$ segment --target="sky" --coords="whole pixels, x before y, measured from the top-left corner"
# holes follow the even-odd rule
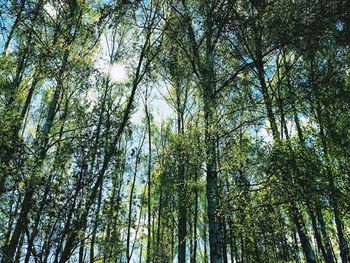
[[[99,52],[96,56],[95,63],[95,68],[101,72],[107,74],[112,82],[118,84],[122,84],[128,82],[132,75],[131,68],[129,65],[133,62],[127,61],[120,61],[110,64],[109,61],[109,57],[108,36],[105,35],[100,38],[100,45],[101,47]],[[163,121],[168,118],[172,118],[175,114],[173,110],[163,98],[166,94],[165,84],[163,88],[152,89],[152,94],[150,98],[150,108],[155,121],[158,125]],[[145,117],[144,108],[141,106],[131,115],[131,122],[134,124],[139,125],[142,123],[142,119]],[[96,100],[96,95],[91,90],[88,96],[92,100]],[[143,105],[139,102],[138,105]],[[142,100],[139,98],[140,102]]]

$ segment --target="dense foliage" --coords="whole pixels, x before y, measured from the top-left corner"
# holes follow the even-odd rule
[[[349,263],[350,219],[350,2],[346,0],[177,0],[67,0],[0,0],[0,259],[2,263],[21,262],[180,262],[242,263],[249,262],[304,262]]]

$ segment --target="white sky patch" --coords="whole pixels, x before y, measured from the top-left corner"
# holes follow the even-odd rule
[[[131,59],[121,62],[110,64],[111,59],[110,56],[110,50],[112,45],[109,33],[107,32],[101,36],[100,41],[100,45],[99,52],[96,53],[94,57],[94,67],[100,72],[107,75],[113,83],[120,84],[124,83],[130,80],[131,75],[132,63],[133,63]],[[152,114],[156,123],[159,124],[166,119],[174,117],[174,112],[164,99],[160,95],[158,90],[153,91],[153,98],[149,101],[151,109]],[[145,117],[144,109],[144,105],[140,102],[140,106],[137,111],[132,114],[130,121],[134,124],[138,125],[142,125],[143,118]],[[93,92],[87,95],[88,101],[94,102],[94,96]],[[129,93],[125,93],[125,99],[128,99]],[[165,88],[163,87],[161,92],[165,92]]]
[[[289,135],[292,137],[298,136],[297,128],[295,123],[294,120],[291,120],[287,122],[287,128],[289,132]],[[299,121],[302,129],[307,126],[311,123],[308,117],[301,115],[302,116],[297,116],[299,117]]]
[[[109,66],[108,73],[109,76],[112,82],[117,83],[123,83],[127,81],[128,79],[128,75],[127,70],[125,65],[121,63],[113,63],[113,64]]]
[[[164,120],[175,117],[174,116],[174,112],[172,109],[164,99],[160,98],[155,98],[153,102],[153,106],[155,110],[153,113],[155,122],[160,125]]]
[[[96,69],[102,73],[108,75],[112,82],[118,84],[127,82],[129,80],[128,71],[127,65],[130,63],[120,62],[116,62],[111,64],[111,58],[110,49],[113,44],[109,38],[109,34],[107,33],[101,36],[100,41],[100,45],[99,52],[96,53],[94,57],[94,65]]]
[[[143,108],[140,108],[132,115],[130,120],[131,122],[132,123],[136,125],[141,125],[142,123],[142,118],[143,118],[145,113],[144,112]]]
[[[151,108],[151,113],[153,116],[154,122],[158,125],[160,125],[165,120],[170,118],[174,118],[174,112],[170,107],[164,100],[155,98],[150,102]],[[144,106],[141,106],[131,117],[130,121],[134,124],[137,125],[141,125],[143,120],[143,118],[145,118]]]
[[[53,18],[56,18],[57,14],[57,12],[55,8],[52,4],[48,3],[47,2],[44,6],[44,9],[48,14],[50,16]]]
[[[150,111],[153,116],[153,119],[156,124],[159,125],[164,121],[168,119],[173,119],[175,116],[174,110],[170,107],[166,100],[163,98],[162,93],[166,93],[165,86],[158,89],[152,89],[151,94],[152,94],[149,100]],[[144,105],[140,98],[139,105],[140,105],[137,110],[137,111],[133,113],[130,120],[133,124],[137,125],[141,125],[143,120],[145,117]]]
[[[95,105],[98,101],[99,97],[98,99],[98,92],[96,90],[90,89],[89,89],[86,95],[86,97],[89,103],[89,107],[91,107]]]
[[[262,126],[259,130],[257,134],[259,136],[263,138],[265,142],[269,143],[273,142],[273,138],[272,133],[270,129],[269,125],[266,121],[266,123],[263,127]]]
[[[106,35],[102,35],[100,39],[100,45],[99,52],[98,52],[95,54],[93,59],[95,68],[99,71],[105,74],[108,74],[110,57],[108,53],[108,45],[107,40],[108,42]]]
[[[263,138],[265,142],[270,143],[274,142],[273,141],[273,138],[271,129],[268,121],[266,121],[264,125],[261,127],[257,133],[258,136]],[[291,138],[292,137],[298,136],[296,125],[294,121],[295,120],[290,120],[288,121],[287,122],[287,126],[288,134]],[[311,122],[310,122],[309,118],[303,115],[304,116],[299,116],[299,118],[300,124],[302,128],[307,126],[310,125]],[[285,135],[283,130],[283,132],[283,138]]]

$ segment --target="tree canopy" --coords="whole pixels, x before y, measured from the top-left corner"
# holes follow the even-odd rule
[[[123,262],[234,263],[263,262],[350,263],[350,83],[350,2],[345,0],[146,0],[0,0],[0,262],[5,263]]]

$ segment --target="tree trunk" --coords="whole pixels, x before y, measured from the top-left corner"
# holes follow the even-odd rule
[[[341,218],[338,204],[337,191],[338,191],[334,182],[334,177],[330,167],[330,157],[328,151],[327,143],[326,141],[324,128],[322,118],[322,114],[321,105],[317,99],[316,106],[317,119],[320,129],[320,137],[322,145],[326,160],[326,167],[327,177],[329,185],[330,195],[330,202],[333,209],[334,218],[336,226],[339,246],[342,263],[349,263],[349,249],[344,234],[343,228],[343,224]]]
[[[314,232],[314,234],[317,244],[318,247],[321,252],[324,259],[326,263],[333,263],[333,261],[331,257],[330,259],[323,243],[322,238],[319,231],[315,215],[311,208],[309,204],[307,204],[309,216],[310,216],[312,225]]]
[[[99,192],[97,207],[95,214],[95,220],[93,229],[91,238],[90,253],[90,263],[93,263],[94,261],[95,256],[94,255],[94,250],[96,238],[97,230],[100,219],[99,218],[100,211],[102,200],[102,195],[103,183],[102,181],[101,186]]]
[[[222,242],[223,252],[222,250],[223,258],[223,263],[228,263],[227,248],[227,235],[226,222],[225,217],[226,216],[222,215],[222,225],[221,223],[222,231]]]
[[[195,173],[195,177],[194,181],[195,187],[194,193],[195,192],[195,198],[194,217],[193,233],[194,232],[193,238],[194,240],[192,256],[192,262],[195,263],[197,262],[197,231],[198,225],[197,227],[198,221],[197,223],[198,219],[198,175],[196,171]]]
[[[131,259],[130,250],[130,239],[131,229],[132,211],[133,201],[133,197],[135,186],[139,159],[141,152],[142,144],[143,146],[144,136],[141,143],[141,144],[136,154],[135,160],[135,164],[132,182],[129,199],[128,218],[127,238],[126,247],[126,254],[127,262],[129,263]]]
[[[19,216],[9,244],[4,247],[3,253],[3,257],[2,262],[5,263],[12,263],[17,247],[18,247],[20,238],[22,234],[26,229],[27,228],[28,218],[27,216],[31,208],[32,204],[32,200],[34,192],[34,190],[30,184],[26,189],[25,195],[21,206],[21,211]]]
[[[18,28],[18,23],[19,25],[22,15],[22,13],[24,9],[25,0],[21,0],[20,2],[20,6],[18,11],[16,15],[16,18],[12,26],[5,43],[4,45],[3,54],[5,55],[7,54],[7,50],[12,38],[14,34],[16,29]]]
[[[152,144],[151,135],[151,125],[150,114],[148,110],[147,100],[145,106],[145,112],[147,121],[148,139],[148,158],[147,179],[147,186],[148,192],[147,190],[148,195],[147,210],[148,215],[147,228],[147,254],[146,263],[150,263],[151,261],[151,228],[152,230],[151,219],[152,215],[151,214],[151,186],[152,182],[151,182],[152,156],[152,147],[151,142]]]
[[[186,238],[187,228],[186,230],[187,224],[187,211],[186,196],[185,192],[186,190],[186,186],[184,183],[184,169],[182,161],[179,165],[178,169],[179,187],[179,202],[178,200],[179,205],[178,212],[179,216],[178,237],[178,262],[181,263],[185,263],[186,261]],[[180,160],[182,159],[180,156]]]
[[[263,57],[261,49],[261,38],[257,37],[257,46],[255,64],[258,72],[259,80],[264,99],[265,106],[267,111],[267,115],[270,123],[275,144],[280,142],[280,137],[278,132],[278,128],[276,123],[276,119],[274,115],[272,105],[272,101],[268,91],[265,79],[265,73],[263,61]],[[309,240],[304,230],[304,225],[302,217],[295,204],[294,201],[291,201],[291,213],[293,220],[296,225],[298,233],[304,254],[308,263],[315,263],[316,261],[315,254],[312,248]],[[285,127],[285,130],[286,139],[289,140],[288,132]],[[294,168],[297,173],[297,164],[293,164]],[[284,116],[281,117],[284,119]]]
[[[313,250],[305,232],[304,231],[305,227],[300,213],[297,208],[293,201],[291,204],[291,212],[293,220],[297,228],[297,230],[300,240],[302,247],[306,260],[307,263],[316,263],[316,259],[315,254]]]
[[[328,234],[326,230],[326,226],[324,220],[320,205],[318,204],[316,204],[316,214],[319,225],[325,245],[327,253],[327,257],[330,261],[331,262],[336,262],[336,260],[334,254],[332,245]]]

